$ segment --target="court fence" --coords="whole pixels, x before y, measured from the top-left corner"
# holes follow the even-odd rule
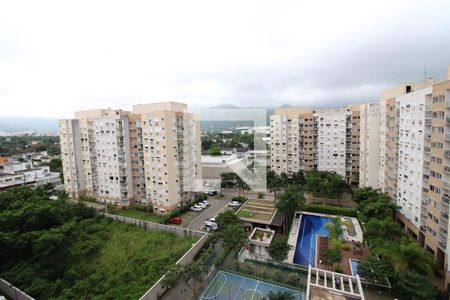
[[[306,290],[308,271],[304,268],[272,262],[267,262],[248,260],[241,262],[235,260],[231,263],[223,264],[221,269],[230,272],[268,282],[289,288],[302,291]]]

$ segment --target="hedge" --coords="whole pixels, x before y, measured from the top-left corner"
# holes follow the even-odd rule
[[[309,204],[304,207],[303,210],[306,211],[318,213],[337,215],[340,215],[353,217],[357,217],[357,213],[356,210],[351,209],[343,207],[334,206],[317,204]]]

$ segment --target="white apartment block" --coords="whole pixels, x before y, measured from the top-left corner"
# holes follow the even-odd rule
[[[196,115],[186,112],[186,104],[172,102],[134,105],[133,112],[107,109],[76,112],[73,120],[60,120],[60,133],[63,167],[65,178],[65,188],[71,197],[92,196],[101,202],[127,206],[137,203],[152,204],[155,212],[163,214],[172,211],[182,204],[191,200],[193,191],[201,190],[201,177],[200,128]]]
[[[422,202],[426,202],[427,196],[423,189],[425,188],[424,181],[428,182],[429,171],[428,167],[424,165],[424,161],[429,161],[429,152],[430,150],[428,137],[431,133],[431,119],[425,119],[425,111],[430,109],[432,89],[430,88],[421,89],[396,98],[396,106],[398,113],[398,121],[399,127],[398,142],[397,197],[395,200],[400,207],[400,213],[419,229],[420,225],[420,219]]]
[[[333,171],[345,178],[346,176],[346,170],[351,171],[351,163],[349,162],[351,154],[351,134],[347,133],[347,129],[351,129],[351,113],[345,109],[337,109],[335,110],[327,111],[316,113],[315,115],[318,125],[318,170],[325,171]]]
[[[333,109],[321,109],[315,110],[308,108],[283,108],[277,109],[270,119],[270,125],[271,151],[270,156],[272,169],[278,173],[292,174],[293,172],[314,170],[333,171],[341,175],[349,182],[354,182],[358,180],[359,158],[359,145],[360,141],[359,132],[360,125],[359,106],[355,106]]]
[[[380,97],[378,126],[370,124],[370,118],[376,114],[368,113],[369,105],[365,105],[365,109],[361,108],[361,129],[360,186],[370,186],[379,188],[393,199],[400,208],[396,216],[406,233],[414,238],[425,248],[436,257],[442,274],[446,277],[445,289],[450,289],[450,266],[449,262],[450,252],[449,222],[450,188],[450,65],[448,75],[444,80],[427,80],[422,82],[402,84],[382,93]],[[377,141],[370,141],[372,136],[378,135],[378,164],[370,163],[372,148],[369,144],[376,145]],[[378,186],[375,179],[371,180],[372,173],[378,175]]]
[[[379,142],[380,130],[380,105],[377,103],[367,103],[360,106],[360,158],[359,185],[362,187],[369,186],[375,188],[379,188],[379,156],[380,146]]]

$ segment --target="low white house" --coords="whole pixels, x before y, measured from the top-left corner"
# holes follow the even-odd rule
[[[254,228],[254,229],[244,246],[241,250],[238,258],[242,261],[246,259],[263,260],[271,259],[268,253],[268,248],[269,248],[274,237],[275,232],[274,230],[259,228]]]

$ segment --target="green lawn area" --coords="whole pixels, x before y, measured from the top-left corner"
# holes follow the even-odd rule
[[[148,221],[156,223],[161,223],[161,216],[149,212],[143,211],[133,207],[125,209],[123,209],[112,207],[108,207],[108,213],[119,215],[132,218]]]

